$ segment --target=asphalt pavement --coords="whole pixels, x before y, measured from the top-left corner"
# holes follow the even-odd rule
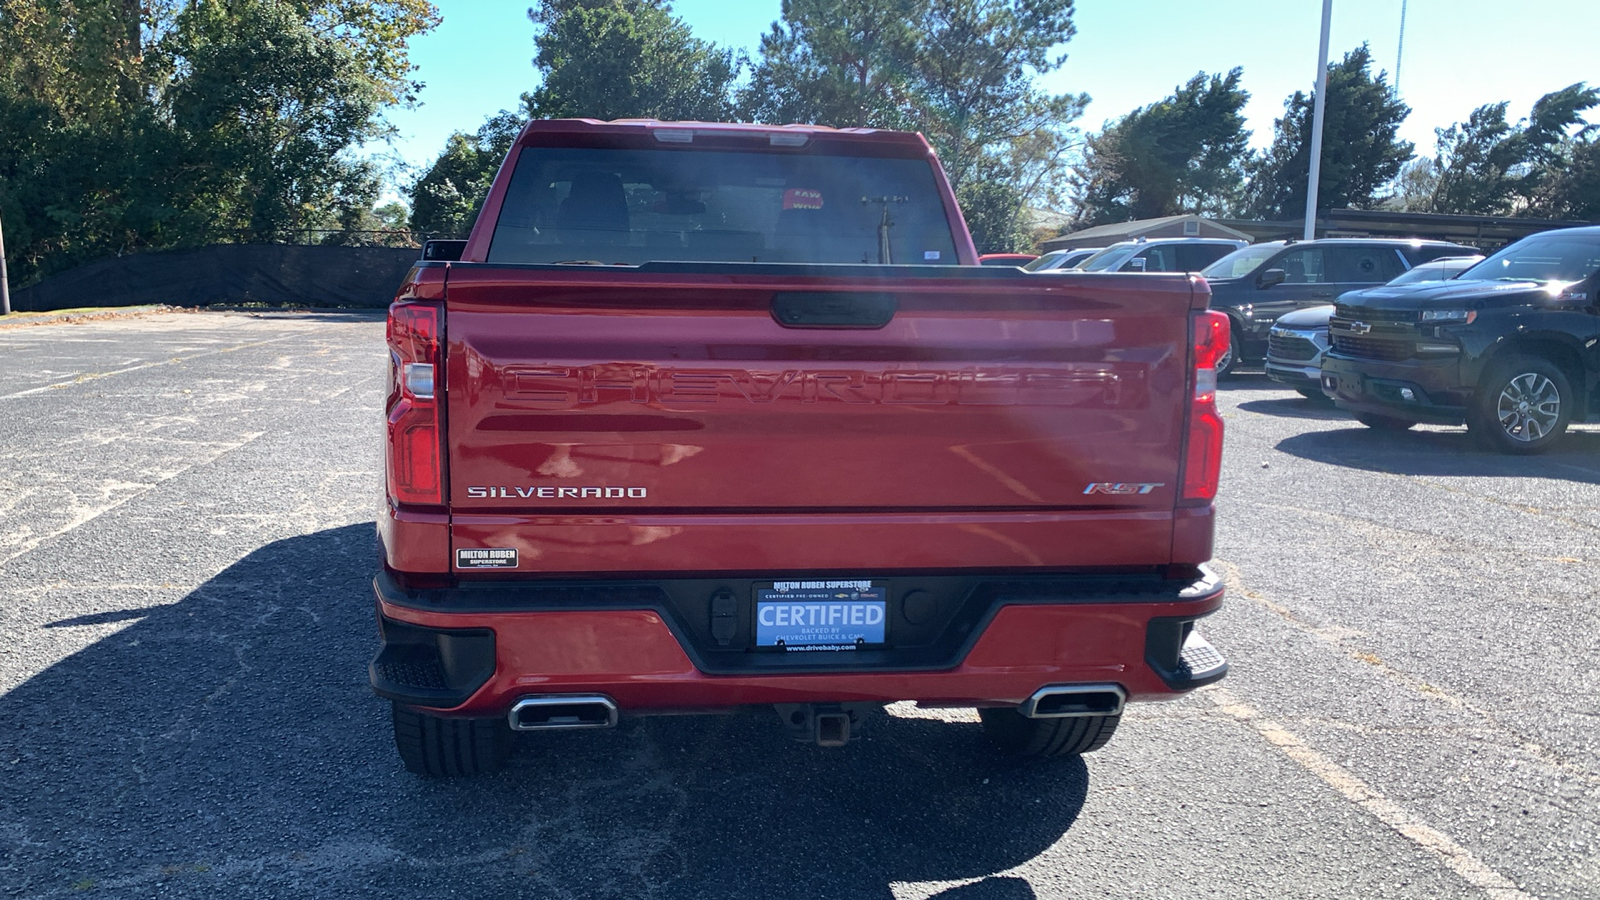
[[[406,774],[392,748],[386,705],[371,695],[364,670],[376,643],[370,589],[380,477],[383,321],[372,315],[188,313],[0,330],[0,897],[843,897],[1008,900],[1033,897],[1600,897],[1600,426],[1583,426],[1556,452],[1527,460],[1483,453],[1460,428],[1378,434],[1254,375],[1230,380],[1221,393],[1228,429],[1217,554],[1231,598],[1203,629],[1235,665],[1227,681],[1174,702],[1133,707],[1109,746],[1079,760],[1013,763],[988,750],[972,712],[893,707],[847,748],[824,749],[789,741],[775,715],[627,720],[615,731],[520,736],[511,768],[492,777],[431,781]]]

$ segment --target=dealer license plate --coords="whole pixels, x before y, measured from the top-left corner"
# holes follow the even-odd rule
[[[866,580],[839,579],[783,581],[755,587],[756,646],[792,650],[842,650],[884,645],[886,636],[887,586]]]

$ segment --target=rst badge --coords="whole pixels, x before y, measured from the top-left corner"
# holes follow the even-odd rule
[[[1155,489],[1166,485],[1163,483],[1090,483],[1083,492],[1085,495],[1096,494],[1125,495],[1143,495],[1151,493]]]

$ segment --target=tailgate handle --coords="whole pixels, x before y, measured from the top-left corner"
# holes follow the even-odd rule
[[[773,296],[771,307],[773,318],[782,326],[792,328],[882,328],[893,318],[897,308],[896,294],[875,292],[779,292]]]

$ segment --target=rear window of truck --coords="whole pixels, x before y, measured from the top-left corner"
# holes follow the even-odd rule
[[[528,264],[639,264],[650,261],[756,262],[956,265],[956,246],[928,160],[727,151],[532,147],[521,149],[492,237],[488,262]]]

